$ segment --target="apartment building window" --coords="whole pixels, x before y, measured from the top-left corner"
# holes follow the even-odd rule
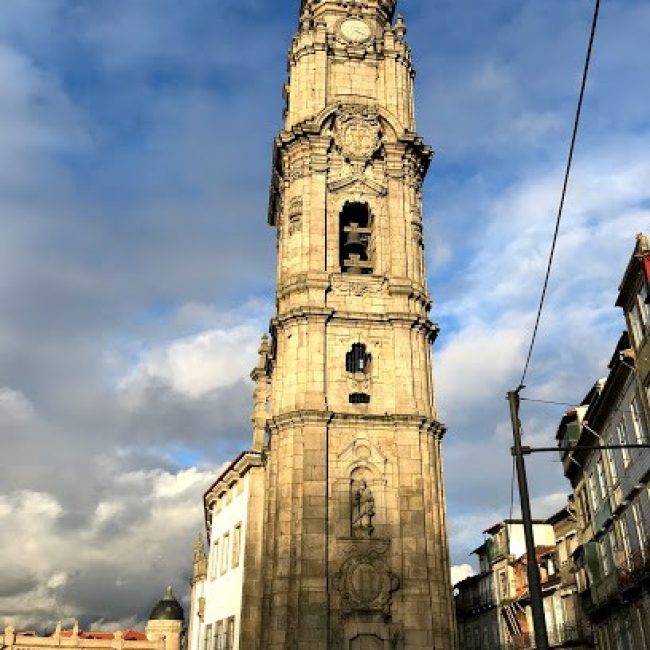
[[[212,550],[211,559],[210,580],[216,580],[218,573],[219,551],[219,540],[217,540],[213,543]]]
[[[627,524],[627,520],[624,515],[618,522],[619,531],[619,535],[624,554],[626,565],[630,566],[629,565],[630,561],[630,548],[629,533]]]
[[[229,532],[225,532],[223,536],[221,556],[221,574],[225,574],[228,569],[228,560],[229,548],[230,536]]]
[[[637,348],[640,347],[644,337],[643,329],[640,312],[638,304],[634,304],[634,305],[629,313],[629,319],[631,327],[632,338]]]
[[[629,444],[628,442],[627,433],[624,421],[621,421],[617,427],[616,431],[617,431],[618,444],[623,445]],[[626,468],[630,465],[631,459],[629,449],[623,448],[621,452],[624,467]]]
[[[607,449],[605,452],[606,457],[612,484],[615,485],[618,483],[618,472],[616,466],[613,450]]]
[[[633,428],[637,444],[644,444],[647,438],[639,404],[638,396],[635,396],[630,403],[630,408]]]
[[[603,574],[607,576],[611,573],[612,569],[611,549],[609,543],[608,535],[604,535],[598,543],[598,547],[600,555],[601,565],[603,570]]]
[[[213,628],[211,624],[210,624],[205,627],[205,631],[203,641],[203,645],[202,643],[203,650],[212,650],[212,632]]]
[[[505,570],[499,572],[499,591],[501,599],[504,599],[508,597],[508,583],[507,574]]]
[[[598,511],[600,504],[599,492],[597,487],[596,480],[594,474],[590,474],[588,478],[588,484],[590,499],[592,505],[592,509],[594,512]]]
[[[218,623],[217,625],[213,627],[213,630],[211,635],[210,644],[210,650],[216,650],[218,643],[218,638],[219,630]]]
[[[608,493],[608,488],[603,465],[602,458],[598,460],[596,466],[598,483],[600,494],[601,500],[606,500]]]
[[[241,522],[235,526],[234,530],[233,539],[233,553],[232,564],[233,568],[234,568],[239,566],[239,562],[241,547]]]
[[[226,643],[225,650],[234,650],[235,628],[235,618],[230,616],[227,620],[226,629]]]
[[[567,543],[567,554],[571,558],[577,547],[577,538],[575,533],[571,533],[566,537]]]
[[[645,626],[646,624],[644,615],[641,604],[636,607],[636,612],[637,624],[639,631],[639,635],[641,642],[641,647],[645,648],[648,647],[648,641],[646,635],[646,630]]]
[[[582,524],[585,528],[590,523],[592,517],[590,508],[586,493],[586,490],[583,488],[578,491],[578,499],[582,517]]]
[[[568,556],[567,541],[565,537],[556,541],[556,545],[558,549],[558,555],[559,561],[562,566],[566,565],[568,560]]]
[[[224,632],[224,624],[223,620],[217,622],[216,627],[216,650],[225,650],[225,645],[224,643],[225,639]]]
[[[650,305],[648,302],[649,297],[648,294],[648,288],[644,282],[637,296],[641,321],[645,328],[647,329],[650,322]]]
[[[646,559],[647,545],[647,532],[646,532],[644,520],[639,501],[636,501],[632,506],[632,512],[640,550],[643,558]]]
[[[633,634],[632,627],[632,621],[630,616],[627,613],[622,616],[622,626],[624,634],[625,643],[625,647],[630,650],[633,650],[634,646]]]

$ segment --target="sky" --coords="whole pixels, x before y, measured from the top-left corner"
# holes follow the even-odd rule
[[[287,48],[297,23],[298,0],[1,0],[0,5],[0,383],[0,624],[42,630],[58,621],[80,620],[84,628],[132,625],[143,620],[169,583],[186,600],[193,539],[202,527],[202,495],[224,463],[250,444],[251,385],[248,376],[273,309],[275,232],[265,223],[273,139],[280,128]],[[511,438],[506,392],[518,385],[539,297],[557,208],[593,8],[593,0],[401,0],[416,65],[418,131],[437,152],[425,186],[425,235],[433,318],[443,329],[434,349],[437,401],[446,425],[445,462],[450,538],[455,578],[467,574],[484,529],[510,514]],[[648,0],[604,0],[571,183],[545,312],[524,395],[575,404],[603,374],[624,323],[613,302],[637,234],[650,226],[650,41]],[[539,455],[528,464],[535,516],[544,518],[560,507],[570,490],[555,457]],[[522,418],[527,444],[551,444],[563,407],[523,405]]]

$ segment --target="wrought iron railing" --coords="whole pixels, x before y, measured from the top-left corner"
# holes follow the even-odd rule
[[[582,643],[590,643],[593,639],[593,633],[590,626],[586,623],[571,622],[552,627],[547,628],[548,641],[550,647],[568,647],[569,644],[574,645],[579,642]],[[512,639],[512,646],[514,650],[527,650],[536,648],[536,644],[534,634],[530,633],[524,633]]]

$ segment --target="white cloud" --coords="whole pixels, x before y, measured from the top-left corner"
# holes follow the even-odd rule
[[[189,569],[193,537],[202,527],[202,505],[200,496],[214,479],[216,473],[193,468],[176,472],[157,470],[131,472],[114,476],[110,472],[102,478],[108,482],[103,500],[97,503],[94,516],[70,529],[66,524],[73,511],[65,509],[53,496],[41,493],[18,492],[5,495],[0,501],[2,514],[11,519],[11,526],[0,526],[0,546],[4,549],[0,562],[0,574],[6,575],[8,569],[34,578],[21,589],[16,582],[16,592],[7,597],[0,592],[1,624],[52,626],[57,618],[72,619],[82,615],[106,622],[115,620],[115,612],[127,619],[137,612],[144,617],[168,583],[176,584],[182,594],[184,585],[178,581]],[[90,598],[88,590],[94,590],[100,583],[104,587]],[[114,599],[114,591],[126,601],[122,604]],[[104,463],[100,462],[89,471],[100,471]]]
[[[0,423],[5,422],[8,427],[12,423],[24,423],[33,419],[36,415],[35,408],[28,398],[21,392],[8,388],[0,388]]]
[[[237,325],[230,329],[216,329],[175,341],[162,347],[145,351],[140,361],[132,371],[120,384],[120,389],[130,397],[137,396],[149,385],[154,382],[159,382],[170,387],[179,394],[191,398],[199,398],[213,391],[230,386],[247,377],[253,368],[260,339],[260,331],[256,327],[245,325]]]
[[[471,565],[467,564],[463,564],[461,565],[455,565],[451,567],[451,577],[452,585],[456,586],[455,585],[465,579],[474,575],[475,575],[475,571]]]

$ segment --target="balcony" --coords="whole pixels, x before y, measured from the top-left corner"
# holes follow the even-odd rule
[[[465,595],[465,596],[456,600],[456,610],[459,616],[470,616],[492,608],[496,606],[495,597],[489,594],[487,595],[473,594],[469,596]]]
[[[630,554],[629,558],[622,561],[617,567],[617,574],[620,590],[625,591],[638,585],[650,576],[650,544],[648,548],[639,549]]]
[[[571,622],[558,625],[547,629],[549,647],[555,648],[570,647],[580,644],[590,644],[593,640],[593,634],[591,628],[588,624],[583,625],[576,622]],[[527,650],[537,648],[536,644],[534,634],[524,633],[513,639],[513,648],[516,650]]]

